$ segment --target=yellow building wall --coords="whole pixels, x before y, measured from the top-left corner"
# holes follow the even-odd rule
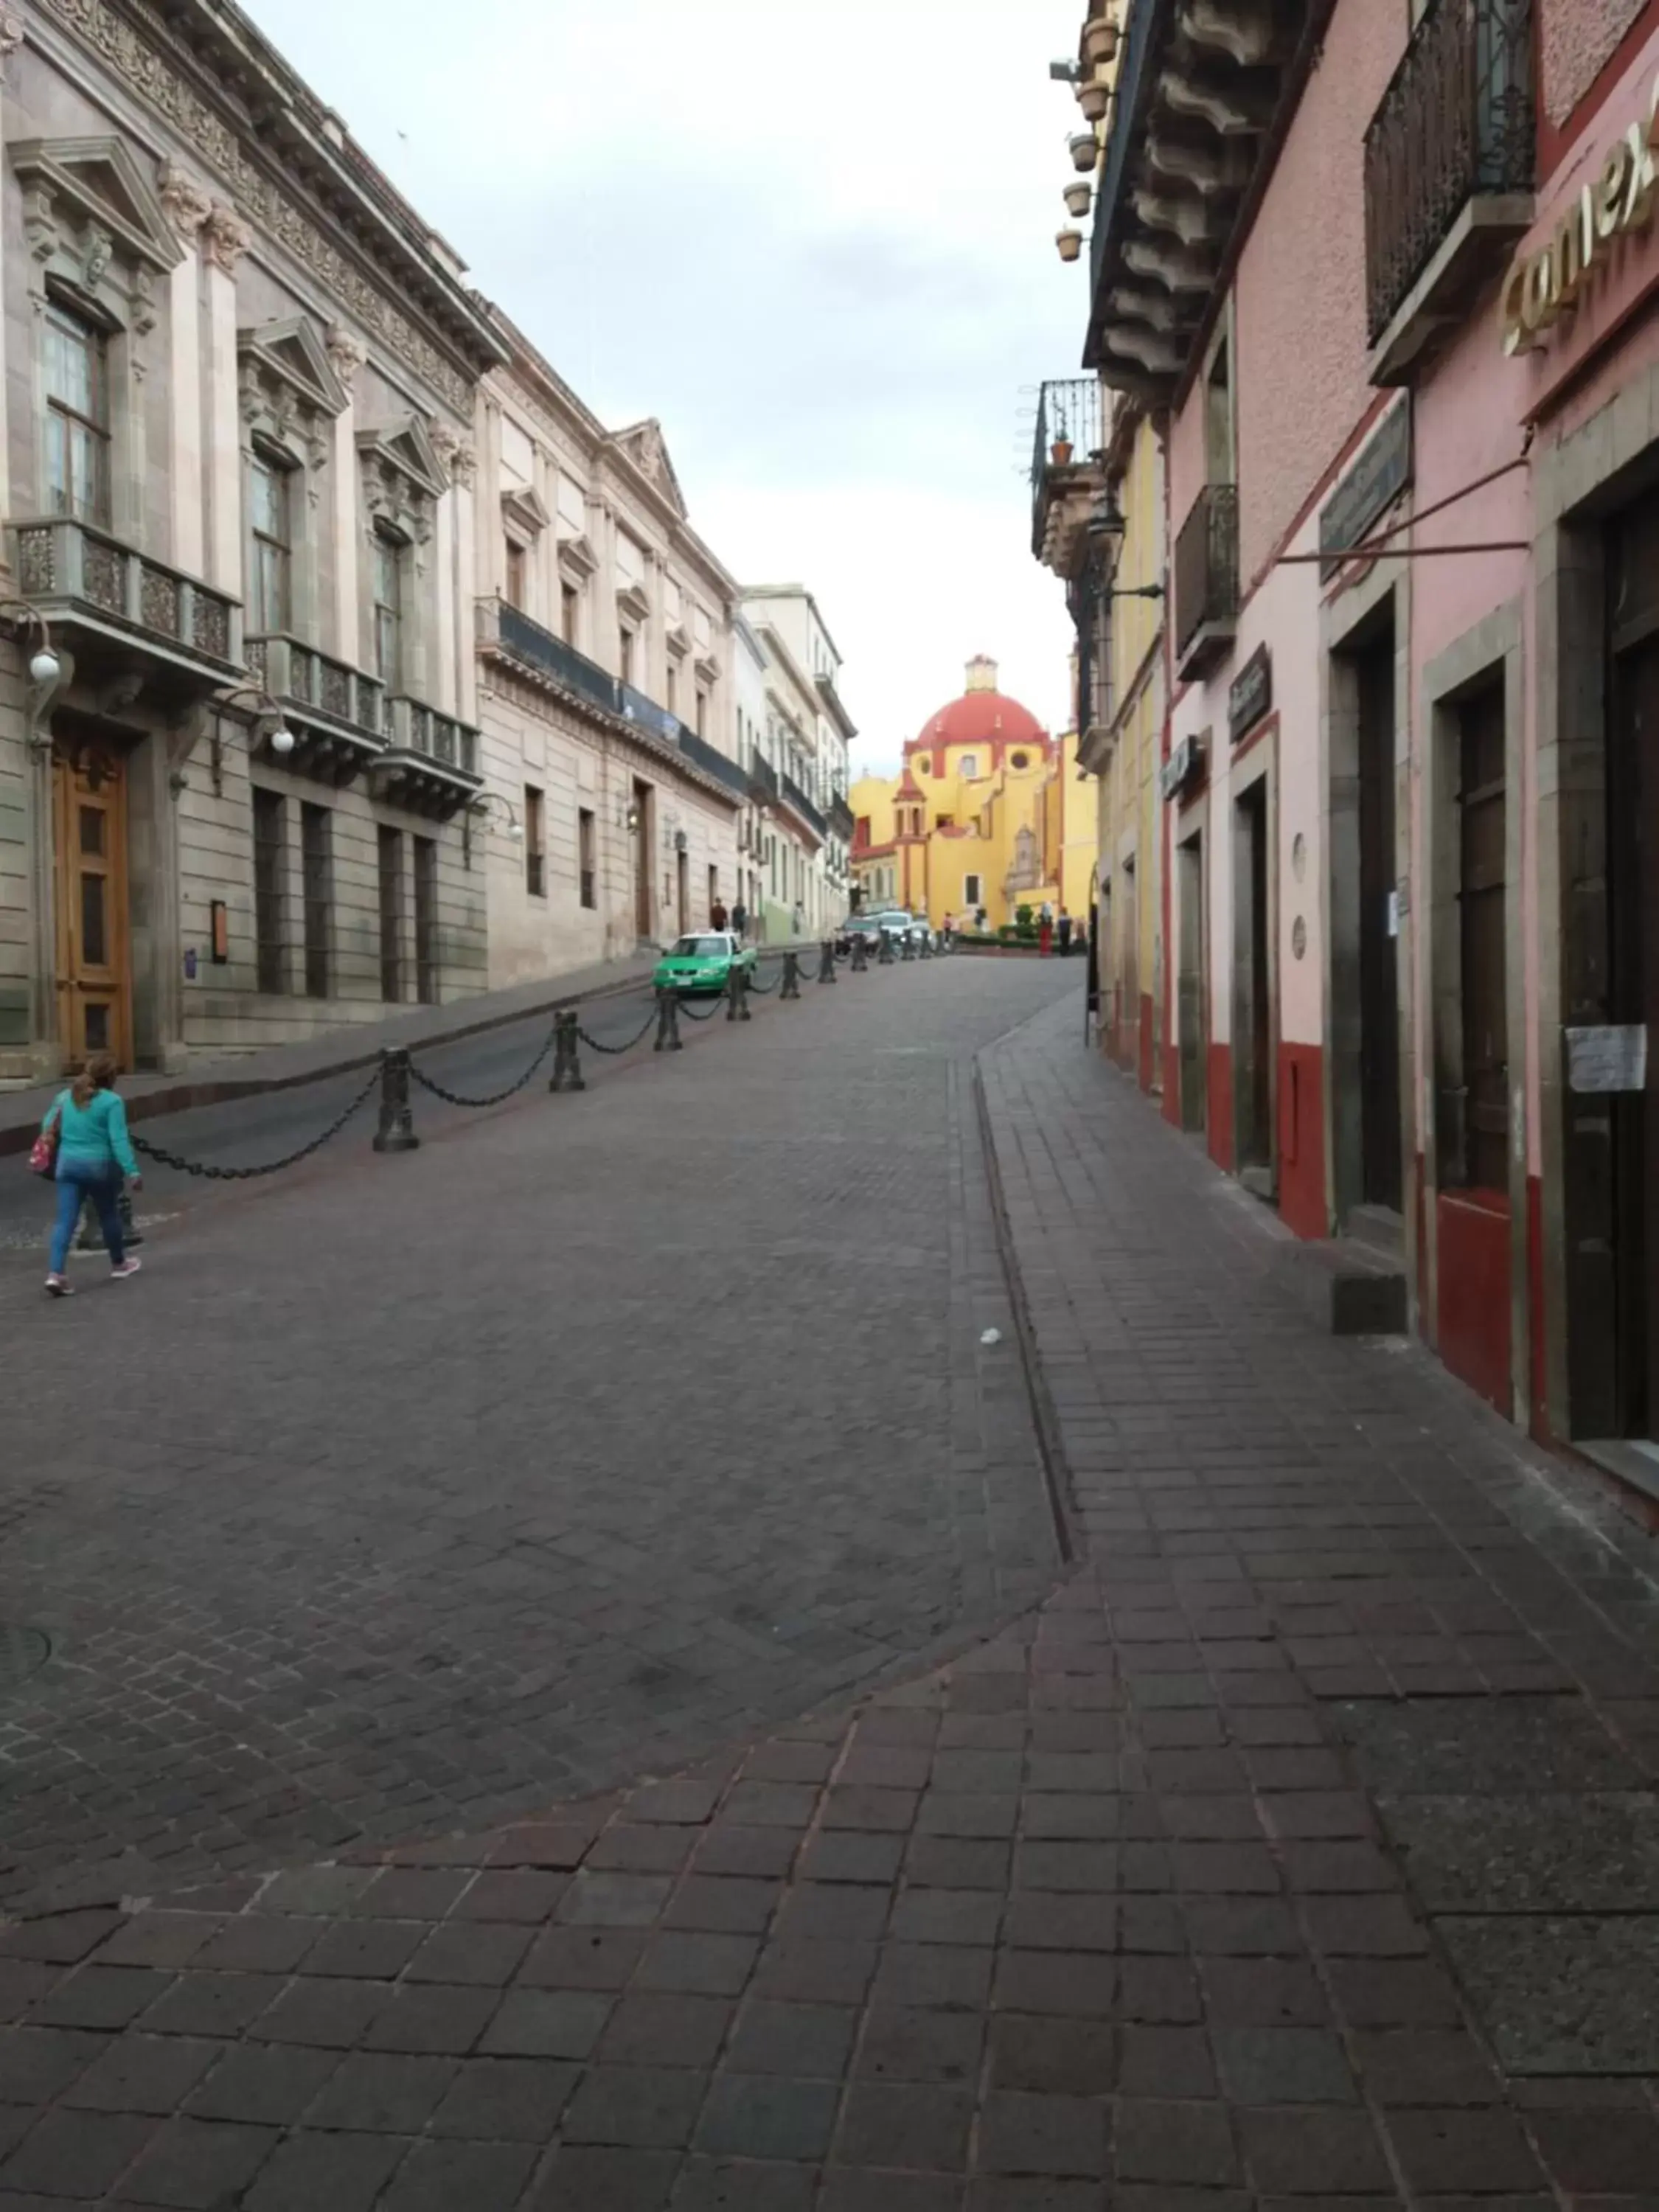
[[[920,807],[925,826],[920,844],[897,848],[896,902],[925,916],[934,930],[972,919],[968,878],[977,876],[989,930],[1013,921],[1018,905],[1060,902],[1058,878],[1045,872],[1045,856],[1060,848],[1049,836],[1044,811],[1051,781],[1050,761],[1037,746],[1010,748],[994,772],[988,744],[947,745],[942,775],[933,774],[936,749],[919,750],[908,758],[908,772],[920,797],[900,799],[900,778],[861,777],[852,787],[848,800],[855,818],[869,818],[871,843],[878,847],[896,837],[901,811]],[[1018,853],[1021,830],[1031,832],[1036,879],[1029,888],[1006,890],[1006,880]],[[854,856],[854,873],[861,882],[887,863],[860,863]],[[1016,769],[1011,756],[1023,750],[1026,765]]]

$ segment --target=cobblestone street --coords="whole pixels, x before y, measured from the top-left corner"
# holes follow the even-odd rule
[[[1413,1347],[1320,1335],[1292,1289],[1279,1227],[1090,1054],[1063,970],[959,962],[857,981],[558,1106],[539,1099],[401,1162],[357,1165],[196,1215],[132,1299],[35,1310],[32,1277],[7,1275],[27,1476],[0,1608],[62,1636],[61,1656],[6,1704],[13,1882],[46,1903],[54,1866],[85,1886],[0,1930],[0,2212],[77,2204],[386,2212],[1655,2212],[1659,2185],[1659,1553],[1586,1476],[1536,1455]],[[1078,1565],[1058,1563],[1019,1346],[1040,1354],[1039,1425],[1066,1498]],[[155,1863],[118,1903],[94,1862],[125,1845]],[[1001,1207],[1022,1301],[1007,1310],[994,1229]],[[59,1411],[81,1377],[87,1408],[71,1441]]]

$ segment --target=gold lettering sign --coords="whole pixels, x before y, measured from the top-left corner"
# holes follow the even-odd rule
[[[1659,81],[1656,80],[1646,126],[1638,120],[1610,149],[1598,179],[1584,185],[1562,216],[1548,244],[1531,256],[1516,260],[1504,286],[1500,304],[1501,345],[1506,356],[1530,349],[1585,294],[1621,237],[1646,231],[1652,222],[1659,186]]]

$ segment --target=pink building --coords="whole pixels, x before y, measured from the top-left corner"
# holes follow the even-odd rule
[[[1520,1423],[1593,1455],[1659,1495],[1659,1102],[1645,1073],[1646,1025],[1658,998],[1659,688],[1659,0],[1123,0],[1113,46],[1114,92],[1096,184],[1086,363],[1149,411],[1167,456],[1167,793],[1163,812],[1164,1106],[1323,1254],[1336,1320],[1407,1317],[1464,1380]],[[1206,1085],[1175,1079],[1200,1054]]]

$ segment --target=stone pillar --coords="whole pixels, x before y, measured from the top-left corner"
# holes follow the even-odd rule
[[[11,57],[24,40],[24,27],[21,18],[9,8],[0,7],[0,84],[3,84]],[[9,447],[5,380],[0,376],[0,516],[9,515],[13,512],[9,489]],[[0,226],[0,299],[4,296],[4,241],[3,228]],[[9,557],[3,542],[0,540],[0,576],[9,575]],[[3,162],[3,146],[0,143],[0,162]]]
[[[475,605],[482,586],[477,573],[476,538],[477,457],[472,447],[463,442],[454,455],[455,584],[458,648],[456,705],[462,720],[477,724],[478,691]]]
[[[209,515],[207,575],[211,583],[240,599],[243,596],[242,497],[235,270],[252,236],[247,226],[228,203],[214,202],[201,232],[206,269],[209,374],[208,427]]]
[[[455,485],[454,462],[461,441],[450,426],[440,422],[429,426],[433,446],[447,487],[435,502],[431,557],[434,573],[432,602],[435,645],[427,697],[447,711],[456,711],[458,700],[457,672],[456,508],[460,495]]]
[[[346,404],[334,421],[331,495],[333,502],[334,571],[335,586],[332,648],[340,659],[358,668],[368,659],[359,599],[360,525],[355,398],[356,381],[367,357],[364,347],[349,331],[338,325],[329,327],[325,341],[331,363],[346,394]]]
[[[167,213],[185,248],[185,257],[169,276],[169,323],[172,353],[169,392],[169,494],[171,514],[171,559],[176,566],[198,577],[204,573],[204,486],[201,314],[202,276],[198,242],[214,205],[205,188],[171,160],[162,163],[159,181],[160,196]]]

